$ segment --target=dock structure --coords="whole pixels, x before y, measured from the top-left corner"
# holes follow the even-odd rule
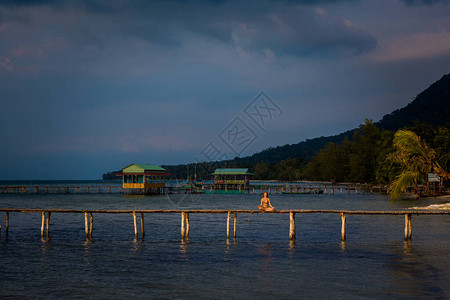
[[[225,191],[223,192],[231,191],[248,192],[250,187],[249,180],[253,174],[249,172],[247,168],[220,168],[215,170],[213,174],[214,178],[213,191],[216,192]]]
[[[394,215],[399,216],[404,215],[405,219],[404,236],[405,240],[411,240],[412,236],[412,224],[411,219],[412,215],[450,215],[450,211],[446,210],[432,211],[428,210],[424,211],[363,211],[341,210],[281,210],[269,212],[264,212],[257,210],[156,210],[88,210],[66,209],[32,209],[10,208],[0,208],[0,212],[5,212],[5,238],[8,239],[10,215],[12,213],[40,213],[42,216],[42,221],[40,229],[41,238],[45,235],[48,239],[50,235],[50,216],[57,213],[84,214],[84,222],[86,239],[92,239],[94,214],[127,214],[131,215],[133,220],[134,238],[138,239],[137,215],[140,214],[141,239],[145,237],[144,222],[144,214],[168,214],[181,215],[181,239],[189,239],[190,225],[189,221],[191,214],[222,214],[226,215],[226,240],[230,239],[230,221],[232,213],[234,217],[234,229],[233,236],[236,240],[237,226],[237,214],[289,214],[289,228],[288,239],[295,242],[296,236],[296,231],[295,218],[296,214],[335,214],[340,215],[341,221],[341,240],[346,242],[346,224],[347,216],[354,215]],[[0,237],[2,227],[0,225]]]
[[[166,186],[166,176],[171,175],[166,172],[164,168],[158,166],[147,164],[132,164],[122,169],[122,173],[116,174],[122,177],[122,186],[127,194],[164,194]]]
[[[302,183],[264,184],[248,183],[248,176],[245,180],[246,175],[217,175],[213,183],[205,182],[198,182],[188,188],[177,181],[168,181],[165,179],[169,174],[161,170],[157,172],[147,169],[134,167],[138,165],[129,165],[133,167],[121,173],[123,178],[121,183],[105,183],[80,185],[68,184],[46,185],[8,185],[0,186],[0,194],[124,194],[131,195],[135,194],[139,195],[146,194],[184,194],[188,193],[203,194],[262,194],[266,192],[269,194],[320,194],[353,195],[380,193],[385,191],[378,188],[372,187],[366,185],[350,184],[312,183],[308,184]],[[155,167],[150,165],[139,165],[146,166]],[[244,179],[238,177],[244,176]]]

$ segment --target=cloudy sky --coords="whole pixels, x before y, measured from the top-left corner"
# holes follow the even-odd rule
[[[0,179],[97,179],[106,171],[119,169],[131,163],[175,164],[206,160],[218,153],[227,157],[250,155],[271,146],[296,143],[305,139],[336,134],[358,126],[366,117],[377,121],[385,114],[404,106],[417,94],[450,70],[450,3],[446,1],[394,0],[388,1],[271,1],[129,1],[125,0],[67,1],[0,1]],[[236,136],[245,130],[246,136]]]

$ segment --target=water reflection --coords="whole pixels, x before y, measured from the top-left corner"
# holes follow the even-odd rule
[[[341,241],[340,245],[342,252],[345,252],[346,250],[346,241]]]
[[[189,255],[189,244],[190,244],[189,240],[187,240],[181,239],[180,246],[180,250],[181,258],[186,261],[189,260],[188,253]]]
[[[41,237],[41,253],[42,255],[46,255],[49,251],[51,247],[50,238],[47,238]]]
[[[93,243],[91,239],[87,239],[83,244],[84,250],[84,257],[85,261],[86,259],[89,255],[90,253],[91,247]]]
[[[295,240],[289,240],[289,255],[291,259],[295,253],[296,249],[296,245]]]
[[[434,263],[424,258],[429,256],[426,250],[418,250],[413,244],[411,240],[403,241],[403,247],[390,247],[388,248],[399,249],[393,253],[393,257],[389,263],[390,270],[395,286],[403,293],[412,297],[425,296],[433,298],[439,298],[446,299],[445,291],[440,288],[441,282],[445,282],[447,278],[442,278],[442,273],[446,270],[446,266],[442,266],[442,270]]]
[[[231,251],[233,245],[234,248],[237,244],[237,241],[234,237],[232,242],[231,244],[230,239],[226,239],[225,255],[229,254]]]
[[[412,252],[412,241],[410,240],[405,240],[404,243],[404,254],[407,255],[411,254]]]
[[[258,264],[260,268],[260,272],[257,272],[257,276],[258,280],[257,281],[260,286],[261,292],[264,294],[270,294],[273,290],[273,281],[271,277],[273,270],[274,265],[272,261],[273,259],[272,255],[273,247],[272,243],[267,243],[260,247],[257,251],[261,256],[261,259]]]

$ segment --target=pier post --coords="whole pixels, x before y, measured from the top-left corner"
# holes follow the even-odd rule
[[[289,236],[289,240],[295,240],[295,214],[294,212],[290,212],[290,223]]]
[[[90,223],[89,234],[89,238],[93,239],[92,238],[93,228],[93,213],[91,212],[89,213],[90,217]]]
[[[47,212],[46,225],[46,235],[48,239],[49,236],[49,229],[50,217],[51,213],[49,212]]]
[[[134,229],[135,237],[137,240],[138,235],[137,230],[136,213],[134,210],[132,214],[133,215]]]
[[[186,213],[185,216],[186,229],[185,234],[187,241],[189,238],[189,232],[190,228],[189,219],[189,213]]]
[[[228,210],[227,217],[227,241],[229,238],[229,230],[230,220],[230,216],[231,212],[229,211]]]
[[[237,223],[237,213],[234,213],[234,239],[236,239],[237,225],[236,227]]]
[[[8,238],[9,224],[9,212],[6,212],[5,221],[5,237]]]
[[[90,238],[89,237],[88,216],[88,212],[84,212],[85,222],[85,231],[86,239]]]
[[[412,229],[411,218],[411,214],[405,214],[405,240],[407,240],[411,239],[412,235]]]
[[[143,239],[145,235],[144,222],[144,215],[145,214],[141,213],[141,235]]]
[[[346,239],[346,215],[343,213],[339,214],[341,215],[341,219],[342,223],[341,228],[341,235],[342,241],[345,241]]]
[[[45,212],[42,212],[42,216],[41,227],[41,237],[45,236],[44,235],[45,218]]]
[[[181,212],[181,238],[184,239],[185,231],[184,222],[185,224],[185,212]]]

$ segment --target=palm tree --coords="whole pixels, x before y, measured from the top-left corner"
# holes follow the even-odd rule
[[[405,191],[406,188],[413,185],[418,194],[418,184],[424,182],[426,177],[429,172],[433,172],[444,178],[448,178],[449,174],[444,171],[437,162],[436,156],[436,152],[417,136],[414,132],[406,130],[399,130],[394,134],[393,145],[396,150],[386,158],[388,160],[400,166],[401,168],[401,173],[389,184],[388,193],[391,200],[395,200],[399,198],[400,194]]]

